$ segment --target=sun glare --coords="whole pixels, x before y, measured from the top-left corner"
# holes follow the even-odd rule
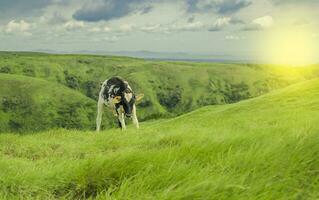
[[[270,32],[266,40],[266,56],[268,61],[275,64],[296,66],[300,66],[307,65],[315,63],[316,53],[316,47],[315,42],[312,37],[310,32],[304,30],[300,30],[296,29],[296,30],[291,29],[289,30],[278,30]]]
[[[297,66],[304,66],[314,64],[318,55],[316,48],[316,43],[314,38],[312,35],[311,31],[296,28],[294,29],[276,30],[270,31],[263,42],[263,46],[265,51],[264,59],[271,63],[276,64],[282,65]]]

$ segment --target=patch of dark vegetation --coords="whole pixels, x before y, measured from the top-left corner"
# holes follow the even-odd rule
[[[9,131],[14,132],[21,132],[27,130],[41,130],[45,129],[48,124],[48,120],[49,120],[39,105],[35,103],[31,96],[27,94],[22,94],[18,96],[6,96],[2,98],[1,110],[6,113],[10,113],[12,117],[8,122],[8,127]],[[35,117],[29,117],[33,115]]]
[[[224,94],[225,96],[226,103],[233,103],[237,102],[241,100],[250,98],[251,96],[249,89],[249,86],[243,82],[242,82],[238,84],[227,84],[226,86],[226,90]]]
[[[23,127],[22,123],[21,122],[20,123],[18,119],[12,120],[14,119],[10,119],[8,123],[9,129],[12,131],[17,132],[21,131],[21,130]]]
[[[55,77],[58,83],[62,83],[62,79],[61,76],[57,75]]]
[[[66,70],[64,72],[66,84],[67,86],[73,89],[79,89],[80,85],[80,82],[78,77],[72,74],[68,74],[70,73]]]
[[[159,101],[160,104],[166,108],[171,111],[182,101],[182,96],[183,88],[178,85],[174,86],[176,87],[169,87],[163,88],[165,89],[160,91],[162,92],[157,93],[157,97]],[[163,92],[164,91],[166,92]]]
[[[270,91],[271,89],[269,85],[268,86],[267,81],[261,80],[257,81],[256,80],[253,84],[254,88],[255,88],[259,95],[264,94]]]
[[[36,73],[32,67],[27,67],[23,69],[23,74],[26,76],[35,77],[36,75]]]
[[[193,106],[193,99],[191,98],[187,98],[189,99],[184,99],[184,104],[183,102],[184,106],[183,104],[183,110],[185,110],[187,112],[191,111]]]
[[[269,92],[273,90],[273,89],[277,89],[285,87],[287,85],[289,85],[289,82],[281,80],[277,77],[273,76],[263,80],[254,81],[253,86],[257,92],[258,95],[264,94]]]
[[[91,68],[91,69],[86,70],[87,75],[88,74],[92,74],[94,71],[95,70]]]
[[[70,129],[83,129],[88,126],[92,123],[87,115],[86,109],[92,109],[93,105],[88,104],[84,104],[81,102],[77,102],[69,103],[71,102],[67,102],[58,107],[57,112],[58,116],[55,120],[56,125],[59,127]]]
[[[98,93],[97,91],[99,90],[99,86],[100,86],[98,82],[94,81],[87,81],[82,84],[82,88],[83,88],[86,94],[86,96],[90,97],[91,98],[97,100],[98,98]]]
[[[142,108],[151,107],[152,105],[152,101],[148,99],[144,99],[137,105]]]
[[[215,105],[229,103],[234,103],[240,101],[244,99],[247,99],[252,97],[252,95],[250,91],[249,85],[243,82],[237,83],[231,83],[217,79],[210,79],[209,83],[206,88],[207,90],[207,95],[203,96],[196,101],[197,105],[202,106],[211,105]]]
[[[95,123],[95,102],[83,101],[80,99],[70,102],[58,103],[54,101],[37,102],[30,96],[33,94],[25,94],[21,93],[21,95],[9,96],[2,96],[0,104],[0,112],[4,113],[9,116],[8,120],[4,123],[7,124],[0,127],[0,131],[14,132],[39,131],[49,129],[55,127],[59,127],[69,129],[94,129]],[[58,100],[62,102],[66,100]]]
[[[87,65],[91,63],[93,61],[83,59],[79,59],[77,62],[81,64],[86,64]]]
[[[11,67],[8,66],[4,66],[0,68],[0,73],[12,73]]]
[[[3,97],[2,100],[2,110],[5,112],[13,111],[15,112],[23,102],[20,100],[22,99],[17,96],[12,96],[14,97]]]
[[[216,96],[209,97],[211,96],[207,96],[202,98],[201,98],[197,100],[197,104],[200,106],[214,105],[219,104],[221,103],[219,102],[218,101],[215,97]]]

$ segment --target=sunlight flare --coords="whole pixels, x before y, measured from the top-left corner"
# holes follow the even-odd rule
[[[318,32],[317,27],[313,24],[308,23],[306,19],[311,19],[310,11],[306,12],[306,10],[301,9],[290,10],[290,12],[283,13],[277,16],[277,25],[264,32],[258,42],[260,44],[261,52],[263,52],[262,59],[268,63],[273,64],[293,66],[306,66],[318,63],[318,37],[314,37]]]
[[[299,29],[288,29],[286,30],[278,30],[270,32],[266,40],[266,56],[269,61],[275,64],[298,66],[313,64],[316,62],[316,58],[317,52],[315,42],[310,31]]]

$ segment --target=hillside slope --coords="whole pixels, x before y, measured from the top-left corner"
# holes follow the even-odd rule
[[[22,76],[2,74],[0,72],[0,132],[8,131],[19,132],[45,130],[58,127],[84,129],[92,129],[95,125],[94,121],[95,117],[96,109],[95,101],[83,95],[64,86],[39,79]]]
[[[82,199],[90,197],[100,199],[244,199],[319,199],[319,193],[319,133],[319,79],[299,84],[257,98],[230,105],[206,107],[175,119],[143,124],[138,132],[132,126],[125,132],[111,130],[100,133],[57,130],[38,134],[19,136],[8,134],[0,135],[0,197],[7,198],[71,198]]]
[[[100,82],[112,76],[118,75],[128,80],[136,93],[144,93],[145,97],[142,102],[138,107],[140,120],[144,121],[148,119],[152,119],[179,115],[207,105],[217,105],[237,102],[241,100],[259,96],[275,89],[282,88],[294,83],[318,77],[319,73],[319,67],[296,68],[247,64],[237,64],[177,62],[149,61],[141,59],[124,57],[106,56],[80,55],[57,55],[36,53],[0,52],[0,73],[16,74],[44,79],[51,82],[62,84],[87,96],[96,100],[100,86]]]

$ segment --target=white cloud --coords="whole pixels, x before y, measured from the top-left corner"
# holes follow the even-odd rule
[[[262,16],[264,17],[260,17],[253,20],[252,21],[251,23],[247,24],[246,25],[242,30],[245,31],[259,31],[270,28],[274,25],[274,20],[272,16]]]
[[[132,30],[136,27],[132,24],[124,24],[120,26],[119,29],[120,32],[129,32],[134,31]]]
[[[68,30],[74,30],[84,28],[85,26],[84,22],[80,21],[69,21],[67,22],[62,26]]]
[[[88,30],[90,32],[101,32],[101,28],[99,27],[94,27]]]
[[[225,27],[226,26],[230,24],[231,18],[229,17],[221,17],[223,18],[219,18],[207,29],[210,31],[218,31]]]
[[[27,22],[23,20],[18,21],[14,20],[10,21],[6,26],[5,29],[4,29],[6,33],[20,33],[18,32],[26,33],[31,27],[31,25]]]
[[[274,21],[272,17],[273,16],[262,16],[264,17],[256,18],[257,19],[253,20],[253,24],[257,24],[258,25],[262,28],[270,28],[272,25],[273,27]]]
[[[148,25],[141,27],[141,31],[150,32],[156,32],[160,30],[161,29],[161,25],[159,24],[151,24],[153,25]]]
[[[223,29],[225,27],[230,24],[232,19],[229,17],[222,17],[216,19],[213,24],[205,23],[201,21],[184,22],[180,22],[180,23],[176,22],[169,24],[153,24],[139,27],[135,27],[135,30],[139,30],[141,31],[153,33],[155,32],[166,33],[166,34],[175,32],[196,31],[208,31],[206,30],[213,31],[219,31]]]
[[[185,24],[180,24],[178,25],[174,24],[171,28],[170,26],[170,30],[175,31],[195,31],[202,30],[205,26],[206,25],[201,22],[197,21],[198,22],[193,22]]]
[[[206,26],[205,24],[199,21],[195,22],[187,23],[178,23],[164,24],[166,25],[160,24],[151,24],[139,27],[136,27],[137,30],[150,33],[162,33],[167,34],[176,32],[193,31],[205,30]]]
[[[105,26],[103,30],[105,32],[111,32],[112,30],[110,27],[106,26]]]
[[[218,18],[215,22],[215,26],[221,27],[227,25],[228,25],[231,20],[231,18],[229,17],[221,17],[223,18]]]
[[[99,26],[94,26],[96,27],[93,27],[87,30],[90,32],[95,33],[103,32],[110,33],[114,31],[115,31],[115,30],[108,26],[103,27]]]
[[[88,32],[91,33],[101,34],[105,33],[110,34],[114,34],[118,36],[120,35],[124,35],[129,33],[139,31],[141,27],[139,27],[133,24],[129,23],[123,23],[125,24],[109,26],[110,25],[104,25],[92,26],[89,24],[86,25],[87,29]],[[112,39],[112,41],[116,40],[114,38],[110,39],[109,38],[106,40],[111,41]],[[102,37],[101,39],[103,39]]]

